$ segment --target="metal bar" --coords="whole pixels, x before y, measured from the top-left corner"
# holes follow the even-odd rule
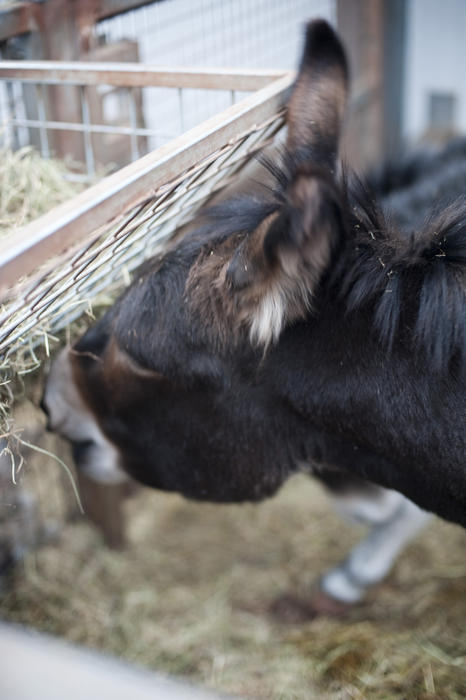
[[[8,81],[6,85],[8,104],[8,110],[10,117],[8,125],[12,127],[11,129],[13,149],[16,150],[20,147],[20,143],[19,138],[18,129],[13,127],[18,126],[13,123],[15,121],[17,112],[16,107],[16,102],[14,92],[14,85],[12,82]]]
[[[47,119],[46,113],[44,96],[43,92],[44,90],[43,85],[37,84],[35,88],[37,107],[39,120],[41,124],[39,131],[42,157],[50,158],[50,151],[45,123]]]
[[[29,119],[13,118],[8,123],[15,126],[37,128],[44,128],[50,130],[54,130],[80,132],[84,132],[88,131],[92,133],[116,134],[131,135],[133,134],[141,136],[159,136],[165,138],[174,138],[175,134],[164,133],[157,130],[153,130],[144,128],[136,128],[119,126],[99,125],[89,124],[85,126],[81,123],[58,121],[45,121]]]
[[[130,139],[132,160],[134,161],[138,159],[140,155],[137,130],[138,126],[137,118],[136,103],[136,96],[133,88],[129,88],[127,91],[127,95],[129,102],[129,111],[131,128],[132,134],[131,132]]]
[[[163,146],[72,198],[0,242],[0,296],[22,276],[37,268],[51,256],[60,252],[85,236],[86,232],[105,224],[142,200],[195,163],[207,157],[228,142],[234,142],[246,131],[255,129],[283,107],[288,89],[292,83],[294,74],[288,74]]]
[[[383,4],[383,23],[382,30],[384,43],[382,91],[384,155],[390,154],[390,158],[398,157],[401,153],[403,144],[402,135],[402,116],[404,87],[404,77],[407,36],[407,24],[408,4],[403,0],[392,0]]]
[[[0,78],[12,80],[16,79],[25,82],[43,82],[48,84],[109,85],[120,87],[142,87],[146,86],[163,87],[211,89],[250,91],[261,89],[271,82],[287,75],[288,71],[272,70],[223,69],[207,68],[170,68],[137,64],[119,63],[63,62],[53,61],[1,61],[0,66]]]
[[[85,87],[80,85],[81,110],[82,112],[82,121],[84,129],[84,143],[85,159],[87,174],[91,176],[95,175],[95,166],[93,149],[90,128],[90,112]]]
[[[183,104],[183,93],[181,88],[178,88],[178,102],[179,110],[180,122],[181,132],[184,132],[185,130],[184,107]]]

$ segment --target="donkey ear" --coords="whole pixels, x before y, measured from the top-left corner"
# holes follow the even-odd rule
[[[348,68],[344,49],[337,35],[325,20],[317,20],[309,23],[306,28],[305,46],[297,78],[289,100],[287,121],[288,127],[287,148],[292,152],[303,156],[303,160],[333,169],[337,155],[342,121],[347,101],[348,85]]]
[[[318,285],[328,267],[343,227],[339,192],[334,176],[342,120],[346,103],[348,75],[346,58],[343,47],[333,29],[323,19],[308,24],[303,58],[289,101],[287,149],[291,166],[290,181],[283,195],[283,203],[279,210],[267,217],[236,249],[227,267],[226,278],[240,322],[249,326],[251,341],[265,346],[278,337],[282,329],[289,323],[305,316]]]
[[[306,315],[317,287],[330,262],[332,253],[338,242],[342,225],[339,193],[332,179],[321,171],[315,172],[302,166],[295,176],[286,194],[286,202],[282,208],[264,220],[236,249],[226,271],[226,281],[235,300],[241,322],[249,326],[251,342],[264,346],[277,339],[282,329],[288,324]]]

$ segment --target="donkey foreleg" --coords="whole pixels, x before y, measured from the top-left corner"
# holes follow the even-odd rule
[[[323,593],[343,603],[352,604],[361,600],[369,588],[383,580],[391,569],[398,555],[406,545],[420,530],[426,523],[430,516],[401,494],[381,487],[374,487],[371,491],[343,496],[334,496],[337,508],[345,517],[355,521],[368,523],[371,527],[369,534],[351,550],[346,559],[340,564],[326,573],[321,580],[321,589]]]

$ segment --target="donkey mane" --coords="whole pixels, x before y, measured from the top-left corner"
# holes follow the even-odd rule
[[[348,251],[340,281],[341,287],[349,311],[359,308],[370,299],[375,300],[375,326],[390,350],[400,325],[400,319],[414,303],[414,319],[409,319],[415,350],[422,351],[433,370],[444,372],[453,358],[464,368],[466,363],[466,197],[462,196],[432,210],[421,229],[402,232],[392,221],[389,212],[383,212],[366,184],[355,177],[346,192],[350,207]]]
[[[343,167],[338,186],[339,200],[344,228],[327,276],[322,281],[323,290],[338,295],[350,313],[370,304],[374,309],[374,325],[387,349],[392,349],[402,318],[407,321],[414,350],[422,354],[434,371],[445,372],[452,362],[462,368],[466,367],[466,195],[452,201],[436,203],[420,230],[403,230],[395,223],[396,212],[384,211],[382,202],[378,201],[369,181],[347,173]],[[190,235],[191,242],[222,241],[235,234],[246,236],[255,230],[262,221],[278,210],[285,202],[287,188],[303,162],[309,159],[309,153],[293,154],[283,148],[278,159],[261,156],[260,161],[272,178],[272,184],[256,183],[256,193],[238,195],[204,211],[205,224]]]

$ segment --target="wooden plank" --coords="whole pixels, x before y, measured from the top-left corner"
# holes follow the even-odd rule
[[[36,11],[36,6],[30,2],[19,2],[9,5],[0,7],[0,41],[4,41],[11,37],[37,30]]]
[[[0,66],[0,78],[12,80],[16,79],[26,82],[43,82],[48,84],[89,85],[108,85],[118,87],[142,87],[146,86],[251,91],[263,88],[274,80],[284,76],[288,72],[281,70],[265,70],[194,68],[170,68],[147,65],[110,62],[109,63],[46,61],[1,61]]]
[[[98,0],[96,9],[96,13],[99,20],[104,19],[148,5],[154,4],[154,0]]]
[[[294,73],[289,73],[283,77],[163,146],[117,172],[22,228],[0,243],[0,297],[24,275],[37,268],[52,256],[57,254],[125,211],[194,164],[217,150],[230,140],[235,140],[242,133],[265,121],[282,108],[288,90],[294,79]]]
[[[0,41],[4,41],[14,36],[38,30],[37,18],[37,14],[41,12],[40,4],[36,2],[18,2],[0,7]],[[154,4],[154,0],[95,0],[91,9],[96,20],[102,20],[133,10],[152,4]],[[74,6],[73,11],[77,16],[86,11],[86,4],[81,0],[74,0]]]

